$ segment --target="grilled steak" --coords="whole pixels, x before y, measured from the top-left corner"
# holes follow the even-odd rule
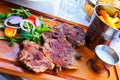
[[[54,68],[58,71],[61,71],[62,67],[64,68],[71,69],[76,69],[78,68],[78,64],[76,58],[75,60],[76,55],[77,57],[81,57],[81,54],[78,54],[74,48],[76,48],[76,47],[84,44],[84,39],[85,35],[83,30],[79,27],[69,25],[69,24],[64,23],[57,26],[55,26],[51,32],[46,32],[42,33],[43,40],[44,42],[43,47],[40,46],[34,42],[23,42],[23,46],[21,50],[18,55],[18,58],[21,63],[25,64],[25,66],[29,68],[31,70],[38,73],[39,72],[43,72],[47,70],[47,69],[51,69],[51,70],[55,67],[57,68]]]
[[[64,35],[65,35],[66,39],[71,43],[74,48],[78,47],[76,46],[84,45],[85,39],[85,34],[82,28],[78,27],[79,26],[74,26],[64,23],[63,23],[59,25],[54,27],[54,30],[59,31]]]
[[[44,40],[45,42],[46,40],[47,39],[56,39],[64,37],[64,34],[63,36],[61,32],[52,30],[51,32],[44,32],[42,35],[42,36]]]
[[[75,53],[76,55],[76,52],[72,47],[70,43],[66,40],[64,36],[61,35],[61,33],[53,31],[51,32],[47,32],[42,34],[43,37],[45,41],[44,46],[44,52],[48,59],[50,59],[50,61],[51,61],[55,64],[59,71],[60,69],[61,71],[61,67],[63,67],[69,69],[76,69],[78,68],[78,64],[74,56]]]
[[[23,47],[19,53],[18,56],[19,61],[22,63],[28,68],[33,71],[37,73],[39,72],[43,72],[47,70],[48,69],[53,69],[54,68],[54,64],[49,61],[44,55],[43,52],[43,48],[42,48],[34,42],[23,42]]]

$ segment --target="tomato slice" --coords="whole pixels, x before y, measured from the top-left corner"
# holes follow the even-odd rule
[[[27,19],[31,21],[32,23],[36,25],[36,17],[34,16],[29,16]]]
[[[15,28],[6,27],[4,31],[5,36],[11,38],[15,37],[15,36],[17,33],[17,29]]]

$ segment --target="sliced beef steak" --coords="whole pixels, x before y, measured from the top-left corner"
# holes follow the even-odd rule
[[[82,28],[81,28],[77,26],[73,26],[66,23],[61,23],[63,24],[59,24],[59,25],[54,27],[54,30],[59,31],[64,35],[65,35],[66,39],[71,43],[74,48],[78,47],[76,46],[84,45],[85,39],[85,34]]]
[[[57,39],[63,37],[64,37],[64,34],[63,36],[61,32],[52,30],[51,32],[44,32],[42,35],[42,36],[45,42],[46,40],[47,39]]]
[[[37,44],[34,42],[23,42],[23,47],[21,51],[19,52],[18,57],[19,61],[23,63],[26,67],[33,71],[37,73],[39,72],[43,72],[47,70],[48,69],[53,69],[54,68],[54,64],[47,59],[44,55],[43,52],[43,48],[42,48]]]
[[[51,32],[47,32],[43,34],[42,35],[45,41],[44,46],[44,50],[43,50],[45,54],[48,58],[49,59],[54,63],[59,70],[61,70],[61,66],[62,67],[69,69],[76,69],[78,68],[78,64],[74,56],[75,53],[76,55],[76,52],[72,47],[70,43],[65,39],[66,38],[62,36],[61,33],[53,31]]]

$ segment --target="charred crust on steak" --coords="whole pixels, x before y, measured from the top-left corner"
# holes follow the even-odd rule
[[[52,31],[48,32],[46,32],[42,33],[42,42],[40,43],[43,43],[42,46],[39,44],[34,43],[36,42],[29,41],[31,42],[24,41],[21,46],[22,46],[20,51],[18,55],[18,60],[28,69],[33,71],[37,73],[39,72],[43,72],[47,70],[48,69],[53,70],[53,68],[57,72],[62,70],[62,68],[71,69],[78,69],[78,63],[75,57],[80,58],[83,56],[74,49],[75,48],[79,46],[84,45],[85,39],[85,34],[82,28],[75,26],[64,23],[63,23],[59,25],[54,27]]]
[[[75,48],[79,46],[84,45],[85,41],[85,34],[83,29],[77,26],[70,25],[66,23],[61,23],[63,24],[60,24],[54,27],[53,30],[58,31],[56,32],[61,32],[63,36],[64,35],[65,36],[67,40],[71,43],[73,48]]]
[[[33,71],[37,73],[39,72],[43,72],[47,70],[48,69],[53,69],[54,68],[54,64],[51,62],[44,56],[42,47],[41,47],[34,42],[30,41],[32,42],[25,42],[27,41],[23,42],[22,46],[23,44],[23,49],[19,52],[18,56],[18,60],[28,68],[28,69]]]
[[[76,69],[78,68],[78,64],[74,56],[74,54],[78,53],[73,49],[71,45],[66,39],[64,36],[59,35],[59,38],[58,36],[54,37],[56,36],[53,37],[53,33],[55,33],[55,32],[56,31],[51,31],[53,32],[47,32],[42,34],[43,37],[45,41],[44,46],[44,53],[47,57],[51,61],[56,65],[57,71],[61,71],[61,67],[69,69]],[[57,33],[58,33],[60,32],[56,32]]]
[[[47,39],[55,39],[60,38],[65,36],[63,35],[62,34],[60,31],[55,31],[53,30],[50,32],[44,32],[42,35],[44,41]]]

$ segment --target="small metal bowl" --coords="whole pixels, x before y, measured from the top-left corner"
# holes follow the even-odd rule
[[[107,64],[114,65],[118,64],[119,62],[119,57],[117,53],[111,48],[109,46],[103,45],[99,45],[95,48],[95,52],[98,57],[104,62]],[[103,53],[102,54],[102,52],[103,52]],[[110,60],[110,61],[109,62],[109,60]],[[114,61],[111,61],[112,60]]]
[[[91,58],[92,62],[91,68],[96,72],[101,74],[102,73],[106,71],[107,71],[109,75],[108,74],[108,78],[110,74],[109,68],[110,68],[119,63],[120,58],[116,52],[111,48],[109,46],[103,45],[98,45],[95,49],[95,54],[93,59],[92,60]]]

